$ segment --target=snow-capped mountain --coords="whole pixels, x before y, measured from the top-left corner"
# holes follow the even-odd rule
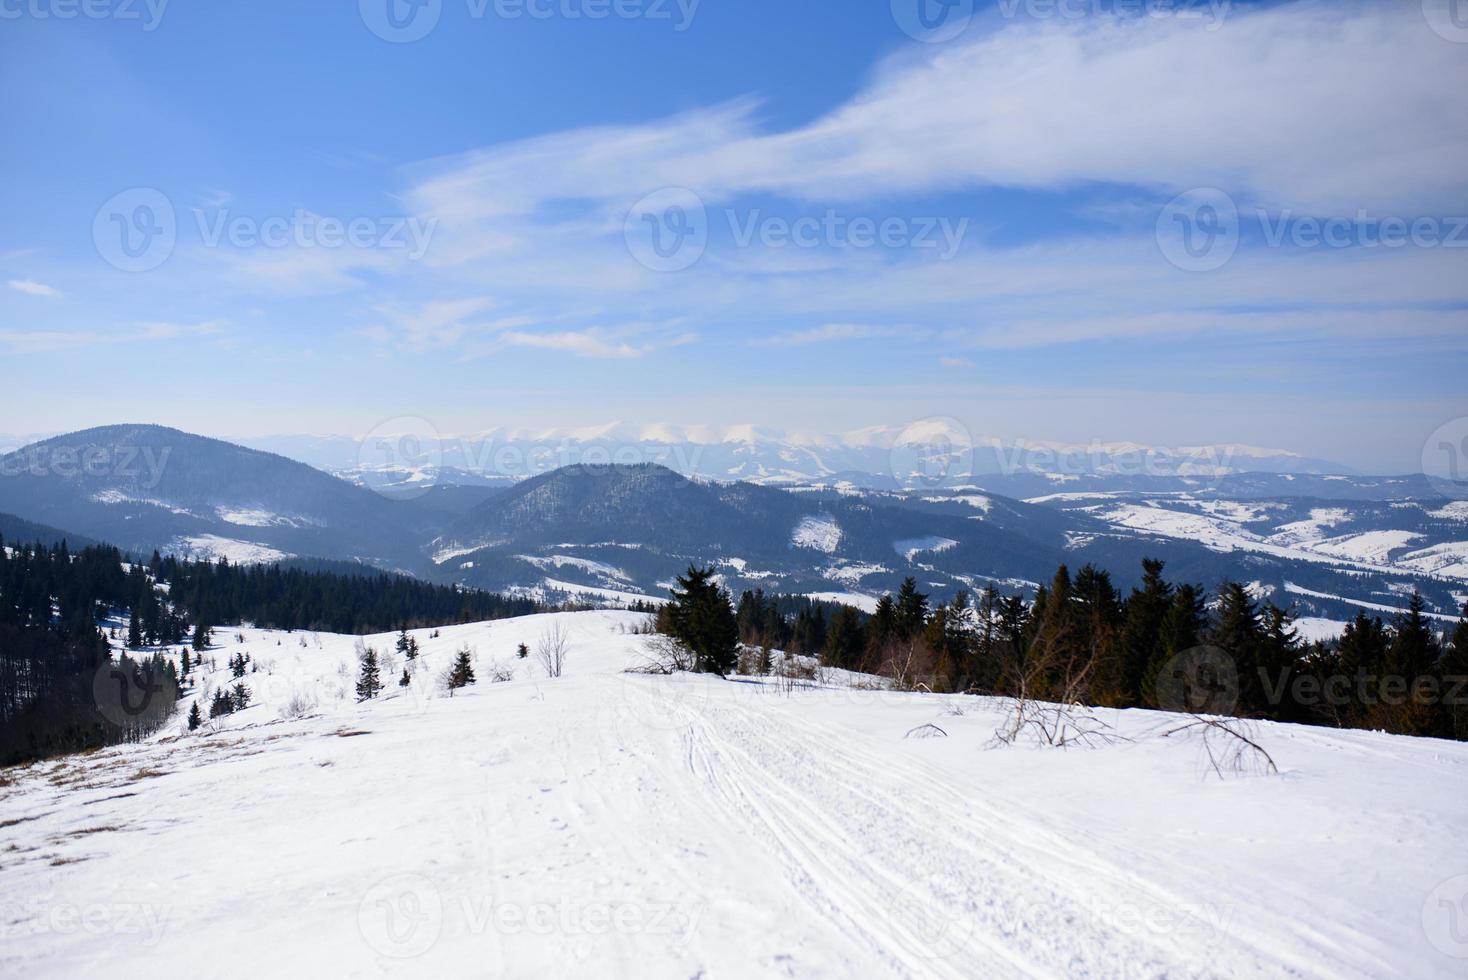
[[[1468,588],[1468,525],[1457,502],[1411,492],[1415,483],[1374,478],[1247,473],[1210,477],[1086,477],[1039,473],[993,475],[958,484],[942,468],[955,456],[950,429],[935,427],[899,439],[872,429],[850,440],[899,460],[906,488],[881,489],[838,478],[784,484],[691,478],[675,468],[587,451],[538,476],[445,484],[454,470],[421,468],[422,458],[404,457],[405,479],[376,491],[284,457],[156,426],[114,426],[46,440],[0,458],[0,514],[15,515],[8,526],[105,541],[142,553],[153,550],[247,562],[310,559],[363,563],[464,586],[615,603],[662,598],[674,577],[692,564],[714,564],[728,587],[813,595],[868,606],[910,576],[937,596],[996,583],[1009,590],[1033,590],[1063,564],[1106,568],[1122,588],[1135,583],[1143,557],[1165,560],[1173,577],[1213,587],[1225,579],[1245,582],[1306,612],[1342,619],[1359,606],[1394,608],[1418,588],[1438,613],[1456,613]],[[757,451],[769,433],[744,428],[720,434],[720,443],[682,443],[728,454]],[[1324,490],[1344,486],[1379,495],[1369,500],[1326,496]],[[1281,486],[1298,486],[1309,497],[1279,493]],[[606,439],[607,430],[565,434]]]
[[[408,487],[431,477],[441,482],[493,484],[506,478],[523,478],[575,463],[656,463],[692,477],[774,484],[821,481],[877,488],[917,487],[962,484],[981,477],[1020,477],[1043,475],[1131,480],[1188,477],[1212,478],[1235,473],[1350,474],[1347,467],[1285,451],[1238,445],[1162,447],[1123,442],[1078,444],[1002,439],[977,435],[955,419],[927,419],[904,426],[877,426],[836,434],[812,435],[750,425],[724,427],[613,423],[600,426],[535,430],[503,428],[463,436],[438,433],[419,420],[386,427],[368,437],[278,436],[249,440],[251,446],[287,455],[362,483]]]

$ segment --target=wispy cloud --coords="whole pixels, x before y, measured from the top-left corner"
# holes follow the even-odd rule
[[[855,341],[903,336],[912,337],[921,335],[926,332],[914,327],[885,326],[845,323],[834,323],[774,336],[758,338],[750,342],[752,346],[801,346],[813,344]]]
[[[43,297],[56,297],[61,295],[60,291],[51,286],[36,281],[32,279],[11,279],[6,283],[9,288],[28,295]]]
[[[569,353],[580,357],[604,359],[627,359],[641,357],[655,350],[688,344],[697,339],[690,332],[662,339],[646,340],[639,342],[619,338],[618,332],[594,327],[583,330],[535,333],[514,330],[499,334],[500,338],[508,345]]]
[[[0,330],[0,344],[5,344],[12,353],[46,353],[108,345],[143,342],[154,342],[214,336],[221,332],[222,324],[218,322],[183,324],[155,322],[140,324],[113,332],[46,330]]]

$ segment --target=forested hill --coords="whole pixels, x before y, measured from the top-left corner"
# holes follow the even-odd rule
[[[144,563],[112,547],[96,545],[73,552],[65,542],[10,545],[0,536],[0,765],[144,737],[166,722],[180,693],[188,690],[188,656],[172,652],[187,642],[197,650],[209,648],[212,628],[247,623],[285,629],[312,629],[341,633],[365,633],[497,619],[534,613],[540,608],[531,600],[430,584],[400,576],[344,574],[267,566],[236,567],[225,563],[196,563],[157,556]],[[123,643],[128,651],[114,661],[107,633]]]

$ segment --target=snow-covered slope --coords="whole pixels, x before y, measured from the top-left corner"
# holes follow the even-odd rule
[[[247,630],[220,634],[214,662],[248,651],[260,669],[246,677],[259,702],[206,735],[179,734],[0,773],[0,974],[33,977],[279,976],[740,977],[1204,976],[1451,977],[1463,973],[1444,903],[1463,902],[1468,745],[1265,724],[1257,733],[1284,775],[1218,778],[1207,773],[1198,744],[1159,735],[1170,716],[1134,711],[1104,715],[1131,741],[1092,751],[988,747],[1001,707],[985,699],[897,694],[835,684],[783,693],[775,684],[621,674],[644,655],[635,615],[599,611],[423,631],[418,683],[365,705],[353,703],[354,638]],[[570,666],[560,679],[512,654],[557,621],[570,632]],[[463,644],[475,649],[480,683],[450,699],[427,683]],[[949,737],[905,738],[922,724],[937,724]],[[497,661],[515,679],[491,684]]]

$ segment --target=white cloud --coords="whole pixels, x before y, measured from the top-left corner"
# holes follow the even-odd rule
[[[139,342],[152,342],[213,336],[220,332],[221,324],[217,322],[193,324],[155,323],[141,324],[115,332],[44,330],[21,331],[7,330],[0,331],[0,344],[6,345],[12,353],[48,353],[83,348]]]
[[[31,279],[12,279],[7,282],[9,288],[29,295],[43,297],[55,297],[60,295],[60,291],[50,286]]]
[[[618,333],[594,327],[583,330],[536,333],[517,331],[506,331],[498,336],[508,345],[569,353],[582,357],[606,359],[624,359],[640,357],[657,349],[690,343],[696,338],[691,334],[682,334],[665,339],[636,343],[620,338]]]
[[[790,333],[757,339],[750,343],[754,346],[800,346],[822,343],[840,342],[919,335],[922,331],[909,327],[882,326],[842,323],[833,323],[813,328],[795,331]]]

